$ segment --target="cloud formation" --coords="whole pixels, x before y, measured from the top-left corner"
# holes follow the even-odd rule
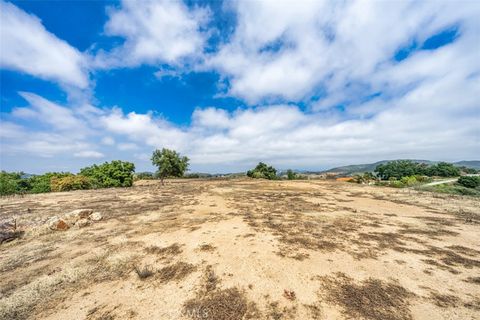
[[[141,171],[149,168],[149,156],[154,148],[173,148],[190,157],[194,170],[219,171],[243,170],[259,161],[266,161],[282,168],[323,168],[327,166],[399,158],[421,158],[437,160],[478,159],[480,147],[480,45],[478,40],[480,5],[475,2],[465,2],[459,5],[452,2],[432,1],[373,2],[369,1],[303,1],[299,3],[271,1],[239,1],[226,4],[224,9],[234,11],[236,18],[235,29],[211,47],[210,36],[220,30],[208,23],[216,18],[208,7],[189,6],[179,1],[148,1],[136,2],[125,0],[120,6],[110,8],[105,28],[105,35],[119,37],[124,41],[112,49],[81,53],[47,31],[38,19],[2,1],[2,68],[14,69],[42,78],[80,87],[89,86],[83,61],[90,62],[89,69],[130,68],[146,65],[158,67],[157,75],[178,78],[191,71],[217,72],[226,89],[217,94],[242,99],[246,106],[230,111],[213,106],[192,108],[190,123],[180,125],[158,116],[158,112],[126,112],[122,107],[135,110],[135,106],[103,106],[101,100],[94,105],[86,99],[63,105],[49,101],[37,93],[19,92],[28,104],[3,114],[0,130],[2,154],[12,162],[33,152],[41,157],[60,157],[69,159],[73,167],[83,159],[107,160],[117,158],[135,161]],[[13,45],[5,49],[4,42]]]
[[[182,1],[153,1],[149,0],[143,1],[123,0],[120,8],[109,8],[109,19],[105,26],[105,34],[112,36],[118,36],[125,39],[124,44],[109,51],[100,51],[95,58],[94,63],[96,67],[105,68],[135,66],[146,64],[158,65],[163,63],[177,65],[189,56],[196,55],[202,52],[207,36],[200,30],[208,20],[210,13],[206,8],[199,8],[189,9]]]
[[[0,37],[1,41],[0,50],[0,67],[26,73],[44,79],[56,81],[64,84],[84,88],[88,86],[88,76],[86,70],[86,63],[83,55],[75,48],[46,30],[38,18],[19,9],[12,4],[0,0]]]

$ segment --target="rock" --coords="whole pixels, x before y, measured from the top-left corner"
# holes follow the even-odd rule
[[[62,219],[56,216],[52,216],[47,222],[48,227],[52,230],[59,230],[63,231],[69,229],[70,227],[70,225]]]
[[[15,218],[12,222],[4,222],[0,223],[0,244],[2,243],[11,241],[18,238],[22,237],[24,233],[25,232],[21,230],[17,230],[17,223]]]
[[[73,220],[85,219],[89,217],[93,212],[93,210],[91,209],[76,209],[66,214],[65,217],[68,219],[75,219]]]
[[[79,219],[75,224],[76,227],[81,228],[86,226],[89,225],[90,221],[84,218],[83,219]]]
[[[90,220],[95,221],[100,221],[103,217],[100,212],[96,212],[92,213],[89,217]]]

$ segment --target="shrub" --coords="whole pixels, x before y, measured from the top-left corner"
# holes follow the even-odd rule
[[[5,195],[12,194],[16,193],[20,191],[20,186],[19,184],[23,173],[19,172],[18,173],[12,172],[14,173],[9,173],[1,170],[0,175],[0,195]]]
[[[87,177],[91,179],[92,187],[96,188],[119,187],[128,187],[132,186],[133,182],[133,175],[135,168],[134,163],[126,162],[118,160],[114,160],[109,163],[105,162],[104,164],[98,165],[93,165],[89,167],[84,168],[80,170],[80,175]]]
[[[369,183],[376,180],[376,178],[373,174],[369,172],[366,172],[362,174],[357,174],[352,177],[352,181],[356,183],[364,184],[365,183]]]
[[[260,178],[272,180],[277,178],[276,173],[276,169],[262,162],[260,162],[254,169],[247,171],[247,176],[251,177],[252,178]]]
[[[400,179],[400,181],[403,185],[404,186],[412,186],[418,183],[418,182],[415,176],[408,176]]]
[[[297,175],[298,174],[293,171],[294,170],[288,169],[286,173],[287,173],[287,179],[290,180],[294,180],[298,178]]]
[[[74,175],[70,173],[60,172],[54,172],[50,173],[46,173],[42,175],[38,175],[30,177],[28,180],[29,180],[30,190],[31,193],[41,193],[50,192],[51,190],[51,182],[52,178],[60,178],[69,176],[73,176]]]
[[[467,188],[476,188],[480,186],[480,177],[478,176],[463,176],[459,178],[457,182],[461,185]]]
[[[57,192],[62,191],[80,190],[84,189],[88,189],[92,188],[92,184],[91,179],[85,176],[79,175],[71,175],[63,177],[53,177],[51,180],[51,191]]]

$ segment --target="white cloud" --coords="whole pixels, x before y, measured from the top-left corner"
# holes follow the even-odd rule
[[[98,54],[96,63],[104,67],[168,64],[175,65],[158,72],[158,77],[182,74],[185,66],[219,71],[229,85],[227,94],[243,98],[250,106],[229,112],[214,106],[194,109],[189,125],[180,126],[165,120],[154,113],[125,112],[120,108],[96,108],[87,102],[79,106],[63,106],[31,93],[21,93],[30,105],[14,109],[0,127],[2,154],[54,156],[140,160],[143,169],[148,169],[149,156],[154,148],[173,148],[190,157],[193,167],[211,171],[242,170],[259,161],[266,161],[282,168],[319,168],[327,166],[399,158],[421,158],[437,160],[457,160],[478,158],[480,147],[480,103],[480,66],[478,37],[480,6],[473,2],[458,4],[443,2],[382,2],[360,1],[330,2],[307,2],[239,1],[234,4],[238,20],[235,31],[216,52],[205,55],[206,63],[201,65],[206,34],[199,30],[208,15],[206,9],[192,9],[179,2],[135,2],[125,1],[120,8],[112,9],[105,31],[125,38],[124,46]],[[459,37],[452,43],[435,50],[419,50],[400,62],[392,61],[393,53],[413,40],[420,42],[454,24],[459,26]],[[374,97],[369,95],[377,92],[382,93]],[[19,125],[28,122],[29,126]]]
[[[238,23],[231,40],[222,45],[218,52],[208,56],[206,66],[217,70],[227,77],[230,85],[228,94],[242,98],[252,105],[268,101],[307,101],[313,96],[320,96],[320,100],[315,106],[319,110],[357,99],[374,90],[398,90],[398,83],[389,80],[390,69],[395,68],[411,74],[406,80],[410,82],[416,80],[413,75],[427,69],[429,76],[435,75],[435,71],[426,66],[440,66],[444,71],[453,60],[461,60],[465,66],[471,64],[472,60],[464,61],[462,55],[478,56],[478,16],[480,12],[480,4],[473,2],[464,2],[461,7],[452,2],[430,1],[421,2],[415,1],[392,2],[352,1],[339,2],[317,1],[286,2],[268,1],[237,1],[234,6],[238,16]],[[418,69],[392,65],[391,59],[398,49],[409,44],[412,39],[422,42],[428,37],[454,24],[460,24],[464,51],[455,51],[451,57],[430,57],[432,52],[423,53],[430,59],[429,64]]]
[[[0,1],[0,67],[20,71],[44,79],[57,81],[69,85],[85,88],[88,84],[88,79],[82,54],[76,49],[46,30],[38,18],[19,9],[11,3]]]
[[[441,160],[455,160],[476,158],[480,149],[478,104],[475,99],[475,93],[480,91],[478,74],[467,87],[461,87],[464,83],[448,78],[424,85],[393,101],[376,101],[382,111],[366,119],[351,119],[339,117],[325,117],[322,113],[305,112],[295,105],[269,105],[230,112],[215,108],[195,109],[190,126],[180,127],[150,113],[142,114],[133,112],[125,114],[120,108],[104,109],[102,116],[88,119],[73,111],[72,116],[93,133],[87,136],[65,135],[60,127],[58,133],[47,132],[43,129],[27,128],[8,122],[2,122],[2,152],[8,154],[70,157],[120,159],[140,162],[139,170],[150,169],[149,155],[153,149],[165,147],[175,149],[191,158],[192,168],[213,171],[242,170],[259,161],[266,161],[282,168],[319,168],[332,165],[408,157]],[[116,140],[117,149],[101,147]]]
[[[183,131],[171,124],[161,119],[155,119],[151,113],[145,114],[140,114],[132,112],[125,115],[121,109],[115,108],[108,114],[100,118],[100,122],[108,132],[125,137],[133,141],[145,144],[151,146],[163,146],[171,148],[182,148],[187,141],[187,137]]]
[[[139,148],[137,144],[133,143],[122,143],[118,144],[118,150],[124,151],[135,150]]]
[[[182,1],[139,1],[123,0],[120,8],[109,8],[109,19],[105,26],[106,35],[119,36],[125,38],[125,43],[109,52],[100,51],[95,58],[95,65],[101,68],[124,66],[137,66],[143,64],[157,65],[162,63],[177,64],[193,55],[200,55],[203,51],[203,47],[207,36],[200,30],[209,18],[209,11],[204,8],[189,9]]]
[[[35,117],[37,121],[43,122],[51,126],[51,128],[72,133],[85,134],[82,132],[87,132],[84,122],[77,117],[71,109],[63,107],[35,94],[27,92],[20,92],[19,94],[30,103],[30,108],[19,108],[13,109],[12,114],[13,116],[30,118]]]
[[[81,158],[103,158],[104,156],[105,155],[101,153],[96,151],[90,150],[86,151],[82,151],[74,153],[74,157]]]
[[[111,137],[107,137],[109,136],[102,138],[101,143],[105,145],[110,146],[115,145],[115,140]]]

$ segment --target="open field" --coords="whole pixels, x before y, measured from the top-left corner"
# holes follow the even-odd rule
[[[158,181],[139,181],[133,188],[93,190],[8,197],[0,199],[2,221],[17,217],[18,224],[27,228],[23,238],[0,245],[0,319],[262,319],[476,319],[480,319],[480,199],[474,198],[327,181],[274,181],[239,179],[235,180],[175,180],[162,187]],[[82,228],[72,228],[66,231],[50,231],[44,225],[47,218],[80,208],[90,208],[103,213],[103,220]]]

